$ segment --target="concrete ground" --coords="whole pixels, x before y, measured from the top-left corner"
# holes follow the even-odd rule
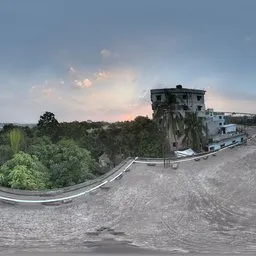
[[[124,176],[104,189],[100,189],[90,195],[79,199],[69,204],[60,206],[24,206],[0,205],[0,254],[29,255],[51,255],[50,253],[57,252],[61,255],[91,255],[96,255],[107,252],[111,253],[142,254],[141,248],[152,249],[154,254],[160,254],[159,249],[172,253],[197,255],[197,253],[206,253],[213,256],[218,254],[232,255],[239,252],[243,255],[255,255],[256,251],[256,138],[245,146],[241,146],[230,149],[204,160],[181,163],[177,170],[160,166],[149,166],[135,163]],[[49,254],[41,254],[47,250]],[[145,254],[152,253],[146,250]]]

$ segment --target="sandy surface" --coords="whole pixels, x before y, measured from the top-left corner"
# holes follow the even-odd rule
[[[5,254],[23,250],[40,252],[45,250],[60,251],[85,252],[90,248],[103,248],[107,247],[120,248],[136,246],[143,248],[158,249],[181,253],[212,253],[229,252],[256,253],[256,138],[245,146],[240,146],[220,153],[205,160],[182,163],[177,170],[160,166],[155,167],[139,164],[134,164],[130,171],[125,174],[122,179],[115,181],[106,189],[99,189],[92,195],[86,196],[70,204],[56,207],[50,206],[22,206],[0,205],[0,254]]]

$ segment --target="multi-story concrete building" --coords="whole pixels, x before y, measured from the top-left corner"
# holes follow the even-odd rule
[[[208,135],[211,136],[217,135],[220,131],[222,126],[225,125],[225,116],[223,112],[214,112],[214,110],[212,109],[207,109],[205,113],[205,121],[207,125],[208,131]]]
[[[204,99],[205,91],[203,90],[192,89],[184,88],[180,85],[177,85],[176,88],[172,88],[154,89],[151,90],[151,98],[153,114],[153,119],[159,119],[159,113],[163,113],[167,110],[170,110],[179,113],[184,117],[186,112],[197,112],[199,116],[205,116],[205,103]]]
[[[184,88],[180,85],[177,85],[176,88],[172,88],[154,89],[151,90],[151,98],[153,114],[153,118],[161,127],[167,131],[170,148],[170,150],[178,149],[183,147],[182,142],[182,138],[175,135],[179,132],[177,127],[173,128],[173,125],[169,125],[172,120],[167,120],[170,116],[179,117],[185,117],[186,113],[190,112],[194,112],[201,117],[205,117],[205,102],[204,98],[205,92],[204,90],[192,89]]]

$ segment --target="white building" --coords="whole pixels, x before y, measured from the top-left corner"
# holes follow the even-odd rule
[[[211,151],[218,150],[225,147],[229,146],[243,143],[247,138],[246,134],[242,133],[238,133],[234,134],[230,134],[220,135],[213,138],[212,142],[207,145],[206,148],[207,151]]]
[[[225,124],[225,116],[223,112],[214,112],[214,110],[212,109],[207,109],[205,113],[205,121],[207,125],[208,129],[208,132],[209,136],[213,136],[219,134],[221,129]]]
[[[236,124],[226,124],[228,125],[223,125],[221,128],[221,134],[236,134],[237,130],[237,128]]]

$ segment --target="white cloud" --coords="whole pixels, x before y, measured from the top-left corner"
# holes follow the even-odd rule
[[[111,72],[103,71],[99,71],[101,72],[96,73],[95,72],[93,76],[95,80],[98,80],[107,79],[111,77]]]
[[[104,49],[103,50],[102,49],[100,53],[103,58],[107,58],[111,56],[112,54],[112,52],[110,50]]]
[[[75,68],[71,66],[69,69],[69,70],[71,73],[75,73],[78,72],[74,69]]]
[[[85,80],[74,80],[74,84],[73,82],[74,87],[81,89],[88,88],[92,86],[92,82],[88,79],[83,79]]]

